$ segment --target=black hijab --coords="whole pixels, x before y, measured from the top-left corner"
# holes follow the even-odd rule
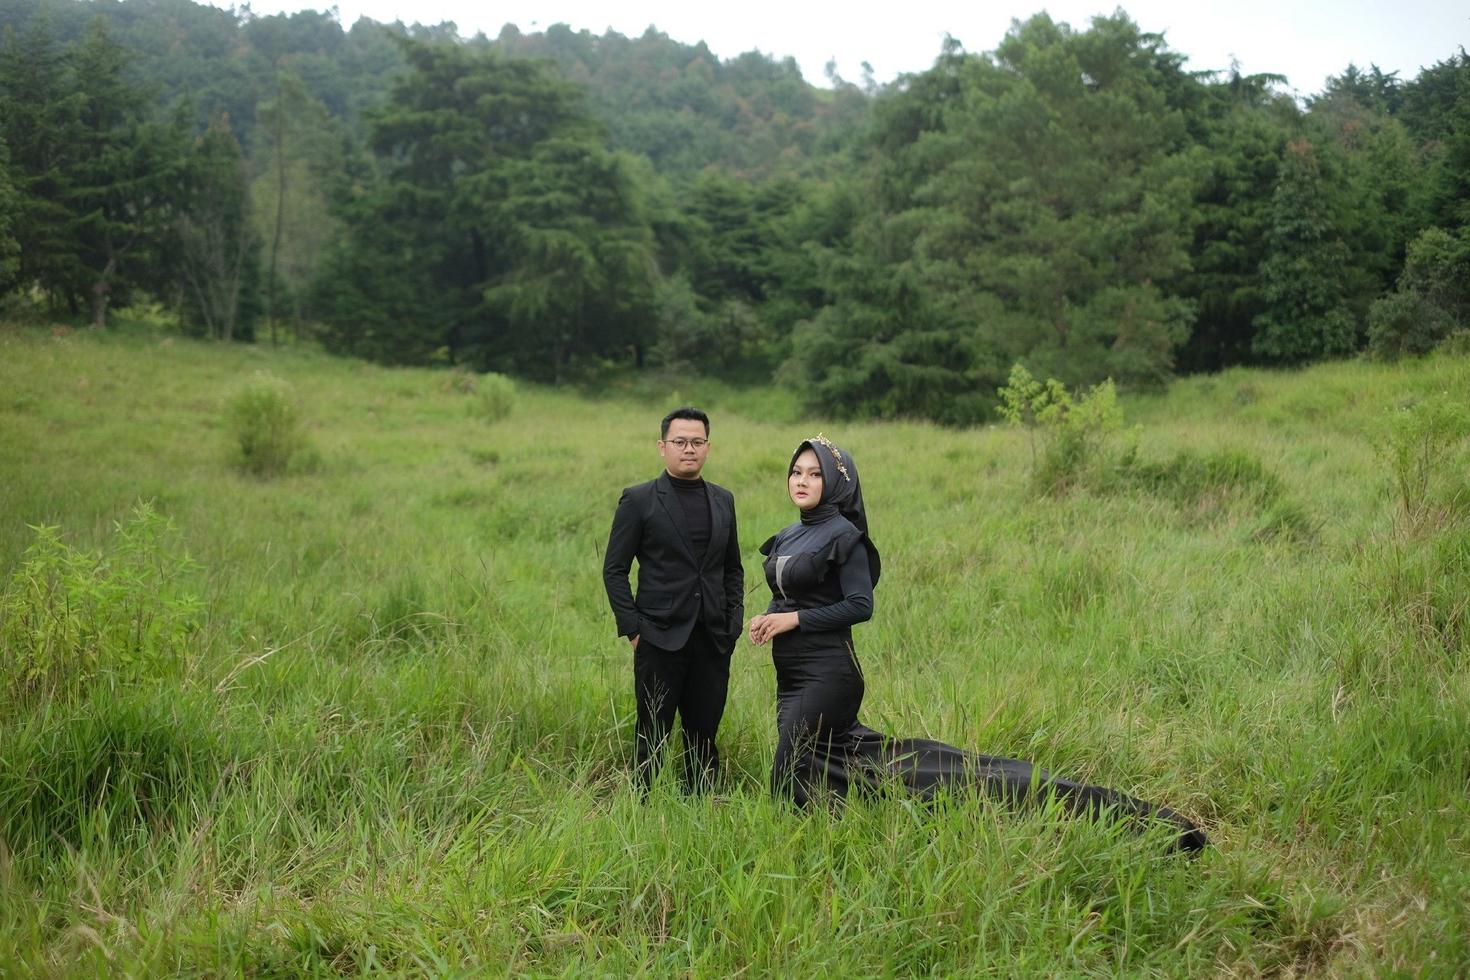
[[[872,582],[876,586],[880,572],[880,555],[870,537],[857,468],[851,455],[820,434],[802,441],[793,453],[788,468],[789,473],[799,455],[808,448],[814,452],[819,462],[823,479],[822,495],[816,506],[801,513],[801,523],[806,524],[821,523],[838,514],[845,518],[861,533],[863,543],[868,554]]]

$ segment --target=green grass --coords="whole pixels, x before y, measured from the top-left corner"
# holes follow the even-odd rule
[[[1145,479],[1105,481],[1056,500],[1030,496],[1026,437],[1017,431],[799,420],[786,394],[647,379],[602,397],[517,385],[512,413],[493,423],[453,373],[379,368],[299,350],[214,345],[160,337],[0,329],[0,576],[15,574],[39,524],[57,524],[72,547],[110,554],[113,524],[151,500],[197,565],[178,586],[203,600],[183,653],[142,679],[121,669],[0,704],[0,974],[443,973],[778,975],[1462,974],[1470,969],[1470,611],[1470,519],[1454,494],[1464,488],[1465,444],[1447,458],[1432,520],[1405,523],[1389,473],[1367,437],[1387,409],[1440,392],[1470,398],[1470,360],[1444,357],[1395,365],[1341,363],[1294,374],[1234,370],[1122,401]],[[926,808],[897,797],[855,804],[842,820],[793,813],[767,799],[774,681],[767,651],[741,644],[721,739],[729,779],[714,799],[686,799],[666,785],[641,805],[626,775],[633,715],[630,662],[603,599],[599,559],[619,489],[657,473],[656,419],[683,400],[707,405],[715,418],[708,476],[736,492],[752,612],[766,602],[756,547],[791,517],[783,480],[790,447],[820,428],[856,455],[885,571],[874,621],[858,630],[870,726],[1017,757],[1174,806],[1203,820],[1216,846],[1196,863],[1162,856],[1159,838],[968,798]],[[265,481],[236,469],[225,405],[260,369],[285,379],[297,395],[309,448],[304,461]]]

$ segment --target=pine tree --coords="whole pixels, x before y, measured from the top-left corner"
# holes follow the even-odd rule
[[[16,282],[19,269],[20,246],[14,235],[16,218],[20,210],[20,197],[14,187],[9,162],[9,154],[4,142],[0,140],[0,296],[8,291]]]
[[[951,45],[931,70],[879,101],[868,197],[872,205],[855,240],[856,255],[830,264],[833,304],[796,334],[790,370],[823,405],[862,404],[878,414],[909,412],[960,421],[981,417],[1014,360],[1076,385],[1112,378],[1135,385],[1159,383],[1169,376],[1175,349],[1187,335],[1193,309],[1167,288],[1188,268],[1192,196],[1203,169],[1184,122],[1198,86],[1157,36],[1143,34],[1127,17],[1099,18],[1082,34],[1040,15],[1014,28],[992,57],[969,57]]]
[[[1340,232],[1340,222],[1327,188],[1332,175],[1324,174],[1318,149],[1308,140],[1296,139],[1287,145],[1282,174],[1273,196],[1267,254],[1260,267],[1266,308],[1255,320],[1254,352],[1271,361],[1293,363],[1349,353],[1358,345],[1358,326],[1346,302],[1345,280],[1351,253]]]
[[[1243,76],[1237,70],[1207,87],[1207,98],[1191,120],[1205,155],[1205,171],[1193,204],[1193,241],[1190,248],[1190,269],[1179,279],[1178,294],[1194,303],[1196,316],[1190,337],[1179,353],[1179,368],[1184,371],[1213,370],[1251,361],[1255,319],[1266,307],[1258,268],[1266,250],[1271,204],[1287,142],[1301,115],[1293,98],[1272,91],[1284,78],[1270,75]]]
[[[81,97],[67,63],[66,52],[56,43],[44,18],[38,18],[23,35],[7,27],[0,48],[0,140],[6,144],[16,199],[12,230],[19,252],[14,278],[17,283],[36,286],[55,300],[74,304],[83,274],[77,263],[76,218],[69,196],[71,183],[70,168],[75,157]]]
[[[374,118],[372,144],[383,172],[344,211],[351,238],[323,274],[321,291],[334,345],[383,359],[420,362],[444,354],[457,361],[560,379],[578,354],[613,352],[634,343],[652,316],[653,239],[622,161],[602,148],[598,128],[585,111],[575,90],[538,63],[476,54],[457,48],[408,44],[404,50],[415,71],[399,83],[389,105]]]
[[[125,51],[113,41],[103,21],[95,21],[73,54],[78,100],[76,143],[67,173],[67,185],[61,199],[73,216],[71,226],[94,329],[104,326],[112,293],[119,284],[126,285],[131,263],[142,264],[144,256],[171,232],[184,162],[184,133],[179,119],[160,121],[154,118],[144,93],[124,77]]]

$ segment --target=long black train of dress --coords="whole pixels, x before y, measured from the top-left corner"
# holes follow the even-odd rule
[[[926,738],[892,739],[857,721],[866,686],[852,643],[851,626],[871,618],[873,593],[864,535],[832,507],[820,507],[763,544],[765,573],[774,598],[767,612],[799,612],[800,628],[774,637],[772,654],[776,670],[778,742],[773,773],[773,791],[804,805],[827,794],[842,798],[851,790],[875,789],[898,780],[911,793],[927,799],[942,789],[974,788],[990,796],[1016,802],[1051,796],[1075,812],[1094,816],[1110,814],[1129,819],[1165,821],[1178,831],[1172,848],[1194,854],[1208,845],[1206,835],[1184,815],[1108,788],[1075,782],[1039,769],[1028,762],[980,754]]]

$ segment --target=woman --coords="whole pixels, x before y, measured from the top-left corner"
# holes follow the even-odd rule
[[[850,455],[820,435],[799,444],[789,467],[788,491],[801,517],[760,547],[773,599],[766,613],[750,620],[749,637],[758,646],[772,640],[777,679],[778,742],[773,773],[773,790],[803,805],[825,793],[842,798],[851,789],[875,788],[895,779],[926,799],[942,788],[975,787],[990,795],[1014,801],[1053,795],[1072,810],[1093,815],[1109,812],[1132,819],[1157,819],[1177,829],[1173,847],[1195,853],[1207,844],[1206,836],[1192,822],[1166,807],[1157,807],[1110,789],[1077,783],[1047,773],[1026,762],[977,754],[927,739],[891,739],[861,725],[857,719],[865,684],[852,644],[851,627],[872,617],[874,587],[880,576],[880,555],[870,538],[856,467]]]

